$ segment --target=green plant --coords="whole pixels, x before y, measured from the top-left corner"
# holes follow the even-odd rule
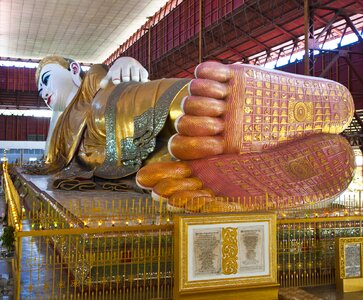
[[[10,251],[14,250],[15,246],[14,247],[15,239],[15,228],[12,226],[5,226],[3,230],[3,234],[0,238],[0,242],[1,241],[3,246],[9,251]]]

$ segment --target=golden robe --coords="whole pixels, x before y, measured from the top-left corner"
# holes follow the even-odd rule
[[[172,134],[173,126],[170,126],[181,113],[180,102],[187,93],[187,84],[190,79],[163,79],[142,83],[136,82],[122,83],[116,86],[110,83],[104,90],[100,89],[99,84],[101,80],[107,73],[106,67],[102,65],[94,65],[87,73],[77,94],[60,117],[53,132],[46,162],[50,170],[61,170],[75,160],[78,164],[97,177],[109,179],[121,178],[137,172],[147,158],[155,161],[170,159],[167,153],[166,144],[167,138]]]

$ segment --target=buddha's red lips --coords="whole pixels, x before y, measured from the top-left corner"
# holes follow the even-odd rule
[[[49,96],[47,100],[47,105],[49,106],[51,102],[51,97],[53,96]]]

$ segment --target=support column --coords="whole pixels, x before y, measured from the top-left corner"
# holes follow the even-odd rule
[[[151,73],[151,30],[152,26],[150,24],[150,27],[148,29],[148,67],[149,77]]]
[[[309,2],[309,0],[304,0],[304,23],[305,39],[305,43],[304,66],[304,74],[313,76],[314,74],[314,46],[315,42],[314,35],[314,9],[310,7]]]
[[[199,52],[198,61],[199,63],[203,62],[203,48],[204,24],[204,0],[199,0]]]

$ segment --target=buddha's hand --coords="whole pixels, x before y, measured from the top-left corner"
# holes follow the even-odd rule
[[[137,82],[148,82],[148,71],[135,59],[131,57],[122,57],[117,59],[110,68],[106,76],[102,80],[100,84],[102,88],[105,88],[110,80],[111,80],[113,84],[118,84],[122,82],[136,81]]]

